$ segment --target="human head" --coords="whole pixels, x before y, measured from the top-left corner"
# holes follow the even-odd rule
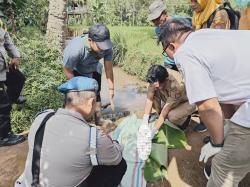
[[[160,89],[161,90],[165,88],[166,82],[166,81],[168,77],[169,76],[167,71],[166,68],[160,65],[152,65],[149,69],[147,73],[147,78],[146,78],[148,83],[153,84],[156,89]]]
[[[197,13],[199,13],[206,9],[206,7],[210,7],[210,5],[212,9],[213,5],[220,4],[222,3],[222,0],[190,0],[192,10]]]
[[[161,26],[161,31],[158,39],[158,43],[161,43],[163,48],[163,50],[169,57],[173,59],[174,54],[177,50],[183,43],[185,41],[185,37],[183,37],[193,31],[193,28],[187,24],[188,23],[180,19],[171,19]]]
[[[87,119],[93,115],[95,107],[96,99],[96,92],[98,89],[98,85],[97,81],[91,78],[90,78],[79,76],[80,77],[75,77],[58,87],[59,91],[65,94],[65,108],[79,112],[83,117]]]
[[[148,21],[149,21],[153,22],[156,27],[157,25],[157,27],[161,25],[167,21],[168,17],[166,10],[166,6],[164,2],[161,0],[156,0],[149,6],[149,10]]]
[[[109,30],[105,25],[101,24],[95,24],[89,28],[88,34],[88,38],[90,45],[91,48],[96,52],[100,52],[105,50],[110,49],[114,46],[113,45],[110,39],[110,34]]]
[[[206,23],[215,10],[222,5],[222,0],[189,0],[191,4],[191,6],[194,12],[193,15],[192,23],[196,30],[201,29],[204,23]]]

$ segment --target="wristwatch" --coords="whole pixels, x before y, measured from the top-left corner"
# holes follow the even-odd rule
[[[224,143],[224,139],[223,142],[220,144],[214,144],[210,136],[210,142],[213,147],[223,147]]]

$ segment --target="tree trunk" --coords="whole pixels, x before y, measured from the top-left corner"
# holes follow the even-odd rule
[[[54,45],[55,44],[59,46],[61,51],[62,50],[63,50],[65,45],[65,41],[67,34],[67,14],[66,10],[67,0],[50,0],[49,5],[49,13],[47,27],[47,35],[49,43]]]

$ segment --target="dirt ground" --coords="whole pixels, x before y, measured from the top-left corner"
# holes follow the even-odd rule
[[[168,156],[169,161],[168,172],[168,183],[163,186],[170,187],[205,187],[206,185],[207,181],[203,173],[203,169],[204,165],[198,162],[203,139],[207,134],[207,132],[203,133],[197,133],[192,130],[197,123],[194,120],[187,130],[186,134],[188,141],[188,146],[184,149],[169,149]],[[250,172],[241,183],[239,186],[242,187],[250,187]]]

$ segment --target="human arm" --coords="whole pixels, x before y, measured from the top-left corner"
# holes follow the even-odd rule
[[[74,73],[73,72],[77,65],[77,64],[81,62],[81,57],[84,56],[85,52],[85,48],[81,42],[81,39],[79,42],[78,39],[73,39],[68,45],[65,49],[63,55],[63,66],[64,72],[68,80],[74,77]]]
[[[115,165],[119,164],[122,159],[122,148],[117,141],[113,141],[108,135],[104,134],[100,134],[98,135],[97,146],[97,156],[99,164],[100,165]]]
[[[222,144],[224,139],[224,119],[223,115],[222,110],[219,103],[217,98],[212,98],[196,103],[197,105],[201,120],[205,124],[208,129],[210,135],[214,144]]]
[[[21,57],[20,53],[14,44],[9,34],[6,32],[4,36],[4,47],[6,50],[8,54],[8,56],[12,58],[10,64],[14,66],[14,67],[18,67],[20,63],[20,59]]]
[[[150,84],[148,87],[147,97],[146,100],[144,112],[144,115],[148,115],[149,116],[152,110],[153,105],[153,101],[155,93],[155,89],[153,85]]]
[[[114,79],[113,70],[113,66],[112,61],[106,61],[105,59],[104,63],[106,78],[108,82],[109,92],[110,98],[111,100],[114,96]]]
[[[186,51],[175,58],[179,62],[184,76],[186,87],[187,94],[190,104],[194,103],[197,105],[201,118],[203,122],[208,128],[209,133],[212,137],[210,142],[203,146],[201,150],[201,154],[199,160],[206,162],[208,158],[218,153],[221,149],[223,145],[223,141],[224,137],[223,132],[224,131],[223,126],[223,119],[224,119],[223,115],[222,110],[219,104],[218,99],[212,79],[213,76],[207,66],[205,61],[203,61],[202,55],[198,55],[194,57],[191,53]]]
[[[112,49],[109,49],[105,51],[104,58],[104,65],[106,77],[108,83],[109,93],[110,98],[111,100],[114,96],[114,82],[113,67],[113,63],[112,61],[113,57],[113,53]]]
[[[64,74],[65,74],[67,79],[70,79],[74,77],[73,70],[69,68],[65,67],[63,68],[64,70]]]

